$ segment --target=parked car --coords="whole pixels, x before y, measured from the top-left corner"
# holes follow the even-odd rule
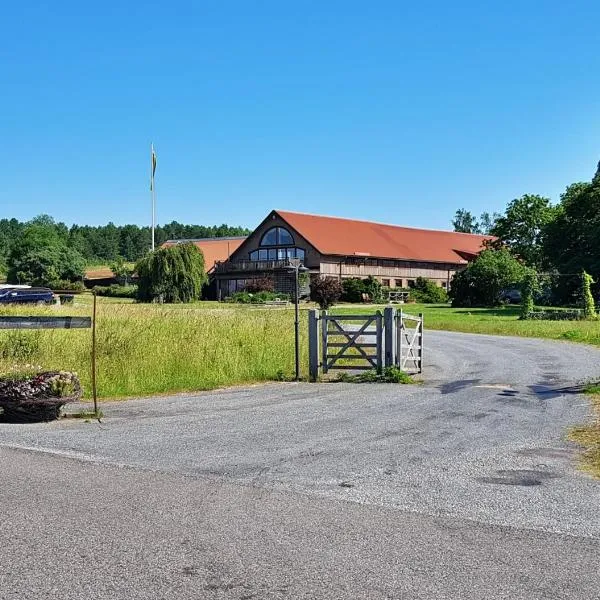
[[[521,301],[521,290],[514,288],[508,289],[502,291],[500,298],[501,301],[506,303],[513,304],[519,304]]]
[[[48,288],[35,287],[25,288],[15,288],[8,288],[0,289],[0,304],[53,304],[56,300],[54,293]]]

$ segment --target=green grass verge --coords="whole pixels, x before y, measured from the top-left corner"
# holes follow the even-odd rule
[[[588,424],[572,428],[568,434],[569,439],[581,445],[584,449],[582,456],[581,465],[582,469],[600,479],[600,385],[592,385],[585,391],[590,395],[596,416],[594,420]]]

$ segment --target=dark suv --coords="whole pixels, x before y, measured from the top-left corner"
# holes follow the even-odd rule
[[[52,291],[47,288],[31,287],[33,288],[8,288],[0,289],[0,304],[8,304],[13,303],[18,304],[23,303],[32,304],[53,304],[55,301],[55,297]]]

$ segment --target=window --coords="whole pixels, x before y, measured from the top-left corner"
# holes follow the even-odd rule
[[[447,287],[447,283],[446,281],[442,281],[441,284],[442,288],[446,289]]]
[[[395,282],[395,287],[402,288],[403,286],[403,280],[401,279],[396,279]]]
[[[414,279],[409,279],[408,282],[408,287],[410,288],[414,288],[416,283]]]
[[[305,260],[305,250],[301,248],[291,247],[283,248],[260,248],[259,250],[255,250],[249,253],[249,260],[254,262],[268,260],[283,260],[296,258],[301,260]]]
[[[294,241],[288,230],[282,227],[273,227],[264,234],[260,242],[260,246],[280,246],[293,245]]]
[[[383,287],[390,287],[390,279],[382,279],[382,281],[381,282]]]

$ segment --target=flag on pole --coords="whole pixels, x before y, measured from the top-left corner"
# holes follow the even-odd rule
[[[154,176],[156,169],[157,162],[156,155],[152,144],[151,149],[151,172],[150,191],[153,191],[154,187]]]

